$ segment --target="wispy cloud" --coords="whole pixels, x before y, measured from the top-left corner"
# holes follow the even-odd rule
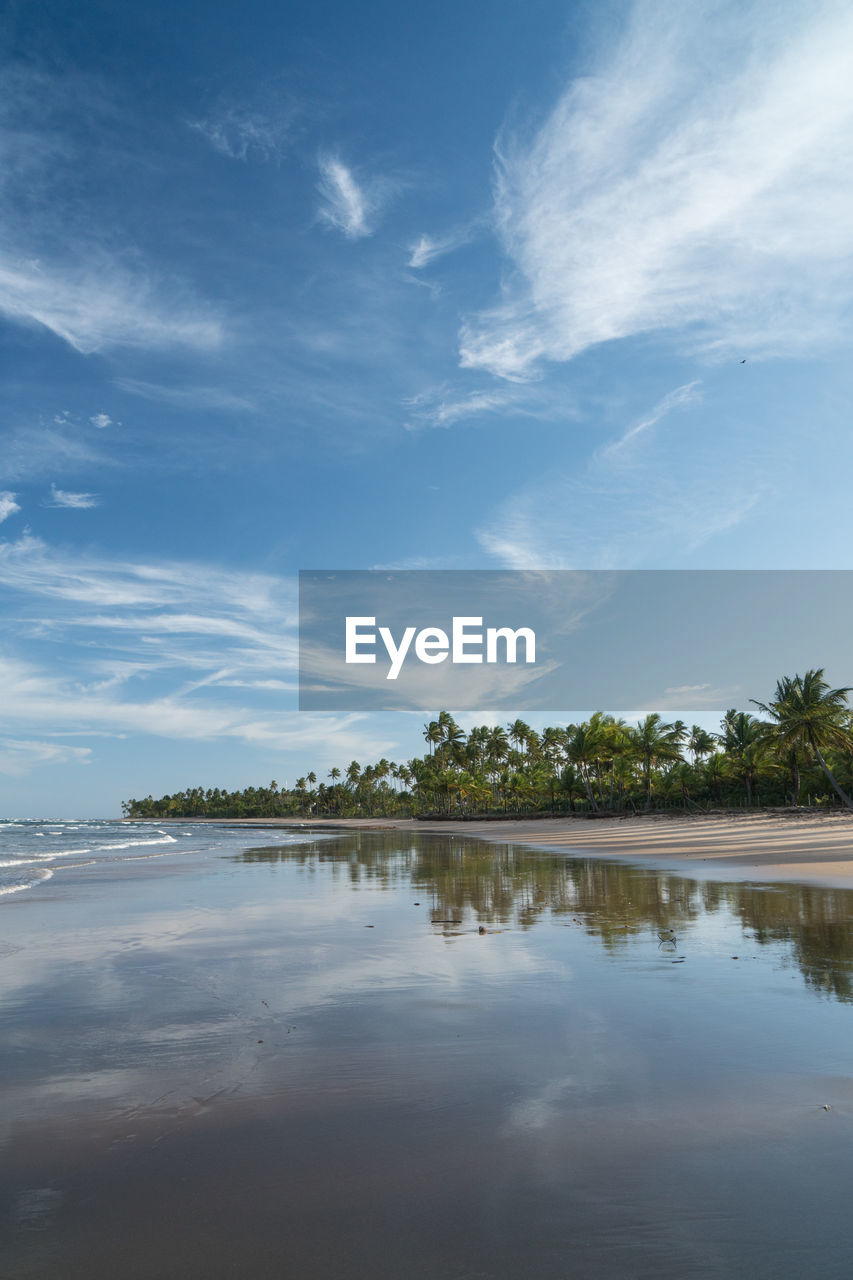
[[[59,489],[52,483],[50,498],[44,502],[45,506],[57,508],[86,509],[99,505],[99,500],[96,494],[77,492],[72,492]]]
[[[849,144],[853,113],[853,10],[832,0],[805,7],[764,3],[681,6],[675,11],[645,0],[635,5],[622,42],[589,76],[574,81],[532,138],[504,135],[497,144],[496,219],[506,252],[517,270],[501,304],[467,322],[459,340],[461,364],[513,380],[535,377],[543,361],[568,361],[592,345],[646,332],[674,333],[697,348],[768,354],[809,351],[848,332],[840,320],[853,297],[853,169]]]
[[[102,412],[94,415],[89,418],[90,423],[99,429],[105,429],[113,425],[121,425],[115,424],[113,420],[108,414]]]
[[[92,432],[88,440],[70,417],[56,415],[53,426],[35,425],[23,425],[8,431],[4,449],[4,476],[11,481],[45,477],[61,469],[67,472],[77,470],[115,466],[115,460],[103,449],[92,443]]]
[[[267,750],[311,750],[318,763],[368,752],[381,756],[394,744],[357,715],[301,714],[292,709],[297,658],[295,584],[289,580],[199,563],[128,561],[60,551],[29,535],[14,542],[0,542],[0,583],[8,589],[6,655],[0,657],[0,693],[6,725],[23,736],[147,734],[166,739],[193,741],[233,740]],[[5,762],[12,771],[23,772],[48,756],[20,745]],[[26,639],[26,659],[8,655],[16,634]]]
[[[263,109],[244,105],[233,104],[220,107],[203,117],[186,121],[188,127],[199,134],[220,154],[233,160],[246,161],[253,156],[266,162],[281,155],[292,134],[294,125],[301,111],[293,99],[281,99]]]
[[[76,747],[43,741],[2,738],[0,742],[0,774],[16,777],[24,776],[37,766],[46,765],[87,764],[91,763],[92,749],[87,747]]]
[[[130,393],[151,401],[165,403],[184,410],[230,412],[251,409],[255,407],[250,399],[215,386],[172,386],[124,377],[115,379],[117,386]]]
[[[129,561],[60,551],[29,535],[16,541],[0,543],[0,583],[8,589],[7,652],[17,634],[26,641],[26,658],[0,658],[0,694],[7,723],[28,736],[41,733],[139,733],[197,741],[232,738],[255,746],[282,749],[310,747],[319,759],[367,750],[368,739],[381,755],[392,745],[385,736],[372,734],[358,715],[301,715],[292,708],[297,657],[295,582],[282,578],[198,563]]]
[[[320,218],[341,232],[349,239],[359,239],[370,235],[374,232],[380,212],[397,185],[387,178],[375,178],[367,182],[357,180],[351,168],[347,167],[336,155],[326,155],[319,158],[320,181],[318,188],[323,200],[319,213]]]
[[[558,471],[529,484],[503,502],[476,534],[480,546],[507,567],[518,569],[562,568],[581,569],[620,569],[638,566],[672,567],[716,535],[736,526],[755,508],[771,484],[760,440],[750,450],[741,446],[737,470],[732,469],[728,445],[715,436],[691,440],[689,450],[679,435],[684,429],[673,412],[700,403],[694,382],[670,391],[614,441],[595,452],[583,468],[574,474]],[[685,460],[674,468],[672,458]],[[630,447],[642,440],[641,450]]]
[[[472,222],[442,235],[434,237],[423,233],[415,243],[410,246],[410,257],[407,265],[412,269],[419,270],[440,258],[471,242],[479,230],[479,222]]]
[[[173,286],[128,272],[107,252],[90,243],[69,244],[66,260],[29,260],[7,253],[0,253],[0,311],[10,319],[47,328],[82,354],[90,354],[113,347],[156,348],[169,349],[176,345],[210,351],[221,345],[224,325],[212,309],[187,302]]]
[[[700,393],[697,389],[701,384],[698,379],[674,389],[666,395],[646,414],[628,428],[621,437],[600,449],[600,457],[613,459],[664,418],[672,410],[682,408],[700,400]]]
[[[404,425],[407,430],[416,431],[428,428],[449,428],[462,420],[479,418],[487,414],[505,411],[519,401],[512,391],[502,389],[472,392],[466,395],[455,395],[443,387],[424,392],[405,401],[404,404],[409,411],[409,416]]]
[[[0,102],[0,218],[5,228],[0,256],[0,315],[19,324],[44,327],[84,355],[116,347],[216,349],[223,337],[223,322],[216,309],[195,297],[191,288],[145,260],[131,240],[123,246],[119,225],[104,218],[99,195],[82,197],[77,179],[80,169],[94,159],[103,167],[106,152],[115,166],[127,161],[115,135],[118,109],[95,82],[69,74],[64,77],[6,67],[3,72],[3,93]],[[69,187],[78,197],[69,199]]]
[[[0,523],[21,510],[20,506],[16,500],[17,495],[9,491],[0,491]]]

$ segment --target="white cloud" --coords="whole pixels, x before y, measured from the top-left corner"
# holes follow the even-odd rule
[[[114,140],[121,109],[106,97],[102,84],[71,73],[53,76],[6,65],[0,97],[0,216],[4,230],[0,261],[0,315],[19,324],[45,327],[84,355],[116,347],[172,349],[175,345],[203,350],[216,349],[223,337],[223,324],[215,309],[194,297],[190,289],[145,261],[131,239],[122,245],[121,228],[112,220],[105,220],[97,192],[92,200],[69,199],[69,187],[79,193],[78,171],[92,163],[109,172],[106,154],[117,169],[128,157]]]
[[[119,346],[169,349],[176,345],[210,351],[221,344],[224,326],[212,309],[185,302],[173,287],[155,283],[152,278],[136,276],[121,268],[109,255],[89,244],[70,245],[67,261],[39,262],[25,261],[9,253],[0,254],[0,311],[14,321],[44,326],[84,355]]]
[[[148,400],[170,404],[175,407],[188,410],[232,412],[254,408],[253,401],[215,386],[201,386],[195,385],[179,387],[165,385],[123,377],[115,379],[115,384],[124,390]]]
[[[605,446],[600,452],[600,456],[612,459],[620,452],[633,443],[642,435],[647,432],[673,410],[695,403],[701,398],[697,388],[701,385],[699,380],[695,380],[690,383],[680,386],[667,394],[646,414],[633,424],[628,429],[619,439]]]
[[[295,582],[266,575],[189,562],[131,562],[57,551],[30,535],[13,542],[0,542],[0,584],[10,589],[5,625],[10,642],[17,633],[26,637],[26,658],[0,657],[0,694],[6,725],[27,733],[100,734],[144,733],[171,739],[202,741],[229,739],[276,750],[311,750],[319,762],[365,753],[385,754],[393,743],[366,730],[360,715],[307,715],[293,710],[297,657]]]
[[[50,499],[42,505],[56,508],[87,509],[97,506],[99,502],[97,495],[89,493],[78,493],[61,490],[52,483]]]
[[[650,563],[657,567],[672,566],[713,537],[737,525],[752,511],[769,487],[768,470],[759,439],[750,450],[741,445],[736,469],[732,468],[728,445],[717,436],[707,434],[685,440],[690,431],[674,412],[699,403],[695,382],[677,388],[663,397],[611,444],[598,449],[578,473],[553,472],[545,478],[529,484],[503,502],[476,534],[481,547],[507,567],[518,569],[568,568],[573,569],[622,569]],[[673,469],[672,458],[685,460]],[[630,447],[642,439],[642,450]]]
[[[500,139],[495,202],[497,225],[516,274],[499,306],[470,320],[461,331],[460,362],[515,381],[534,377],[543,361],[568,361],[592,345],[646,332],[676,333],[697,348],[767,354],[807,351],[845,337],[849,327],[842,322],[853,296],[853,164],[849,142],[853,120],[853,10],[835,0],[804,6],[724,3],[673,8],[640,0],[618,48],[590,75],[572,83],[533,137]]]
[[[116,466],[115,460],[82,437],[68,416],[54,418],[55,426],[21,426],[8,431],[4,445],[4,475],[9,480],[30,479],[47,475],[60,469],[70,471],[87,468]]]
[[[471,223],[438,237],[422,234],[414,244],[410,246],[410,257],[407,265],[414,270],[420,270],[436,260],[471,242],[477,231],[478,223]]]
[[[0,523],[21,510],[20,506],[16,500],[16,494],[9,491],[0,491]]]
[[[321,178],[318,188],[324,201],[319,211],[320,217],[350,239],[359,239],[371,235],[375,229],[375,223],[382,206],[390,193],[392,185],[387,180],[377,179],[368,184],[359,184],[350,169],[336,156],[322,156],[318,162]]]
[[[266,162],[278,158],[292,135],[295,123],[300,113],[300,108],[293,98],[266,93],[266,100],[262,106],[233,103],[221,106],[203,117],[186,122],[189,128],[202,136],[218,154],[231,159],[246,161],[254,157]]]
[[[47,764],[66,765],[70,763],[87,764],[91,762],[92,750],[87,747],[76,747],[41,741],[2,738],[0,742],[0,774],[17,777],[26,775],[34,768]]]
[[[404,426],[411,432],[427,428],[449,428],[462,420],[481,417],[485,414],[504,411],[518,405],[518,398],[511,392],[503,389],[473,392],[462,396],[445,394],[445,388],[424,392],[404,402],[411,412]]]
[[[102,412],[94,415],[89,418],[90,423],[99,429],[104,429],[109,427],[115,425],[112,419],[108,414]]]

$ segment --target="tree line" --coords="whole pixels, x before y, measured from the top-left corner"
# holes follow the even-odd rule
[[[425,754],[400,764],[384,759],[366,766],[353,759],[344,771],[334,766],[321,782],[313,771],[297,778],[294,786],[247,787],[239,791],[195,787],[159,798],[131,799],[122,803],[123,815],[132,818],[249,818],[413,816],[462,817],[554,813],[625,813],[676,807],[697,812],[730,807],[822,805],[853,807],[853,713],[846,697],[852,688],[831,689],[820,667],[779,681],[768,704],[750,700],[758,713],[730,709],[722,719],[718,734],[652,713],[634,725],[600,711],[586,721],[536,732],[520,718],[506,726],[475,726],[466,733],[447,710],[424,726]]]

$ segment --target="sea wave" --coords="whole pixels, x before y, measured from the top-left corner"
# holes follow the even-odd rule
[[[145,846],[169,843],[177,843],[176,838],[164,833],[162,839],[154,839],[130,841],[113,844],[103,844],[97,846],[97,850],[115,850],[132,847]]]
[[[15,893],[34,887],[35,884],[42,883],[52,878],[53,874],[52,870],[45,868],[35,873],[37,877],[35,880],[29,880],[23,883],[15,884],[0,885],[0,896],[9,895]]]

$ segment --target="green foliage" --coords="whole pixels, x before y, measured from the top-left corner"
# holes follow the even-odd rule
[[[690,811],[759,805],[845,804],[853,808],[847,789],[853,787],[853,736],[846,689],[829,689],[819,668],[780,679],[771,703],[754,703],[769,719],[734,709],[727,712],[717,735],[651,714],[633,727],[601,711],[582,723],[544,729],[540,735],[520,719],[507,726],[476,726],[466,734],[447,710],[423,727],[428,752],[401,765],[385,759],[363,766],[354,759],[345,769],[331,768],[324,784],[312,770],[296,780],[292,789],[278,784],[238,791],[193,788],[158,799],[128,800],[121,805],[125,816],[140,818],[263,818],[407,816],[470,817],[481,815],[615,812],[676,808]]]

